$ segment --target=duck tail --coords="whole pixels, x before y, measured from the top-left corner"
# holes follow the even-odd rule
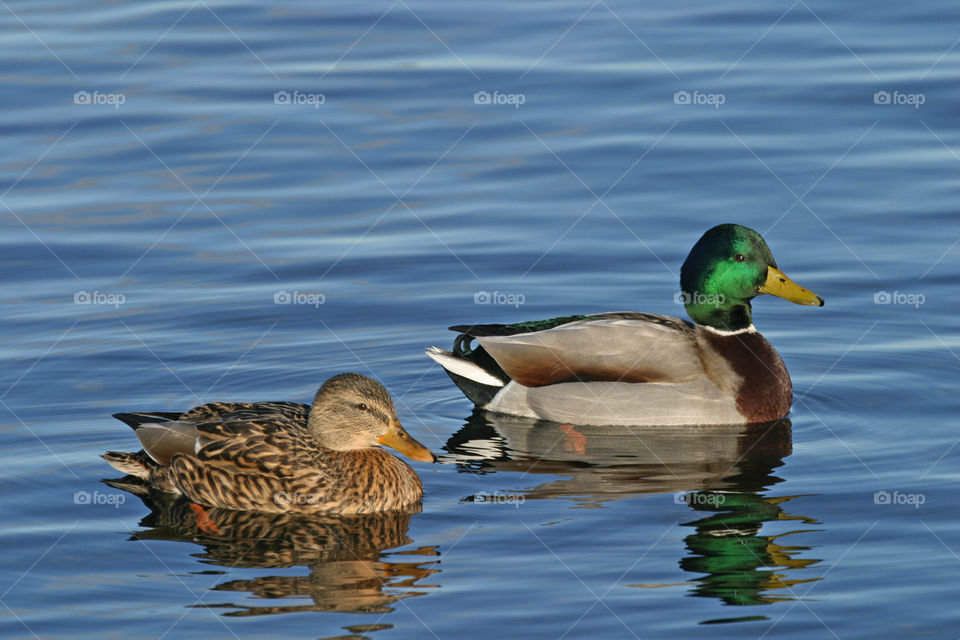
[[[123,478],[117,479],[104,479],[100,481],[110,487],[131,493],[145,499],[150,495],[150,484],[146,481],[135,478],[128,475]]]
[[[149,480],[152,470],[159,467],[145,452],[141,451],[134,453],[109,451],[100,456],[105,460],[113,467],[119,471],[144,480]]]
[[[429,357],[442,366],[448,375],[463,393],[477,406],[483,406],[490,402],[493,398],[505,385],[510,379],[488,355],[485,359],[470,357],[483,348],[479,347],[472,352],[465,354],[459,351],[451,352],[435,347],[430,347],[425,351]]]
[[[123,422],[135,430],[143,424],[154,423],[161,423],[176,420],[183,414],[170,412],[130,412],[126,413],[119,413],[113,414],[113,417]]]

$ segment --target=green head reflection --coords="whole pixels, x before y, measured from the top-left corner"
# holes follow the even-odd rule
[[[698,491],[685,496],[688,504],[698,512],[706,512],[710,515],[683,525],[694,528],[694,532],[684,538],[689,554],[680,560],[680,567],[685,571],[706,574],[694,580],[693,596],[718,598],[728,605],[755,605],[795,599],[793,588],[797,585],[822,579],[793,573],[819,561],[800,556],[811,547],[784,544],[785,537],[808,530],[800,529],[773,535],[761,535],[765,524],[786,521],[800,521],[806,524],[814,524],[812,520],[790,514],[782,507],[797,496],[771,498],[757,493]]]

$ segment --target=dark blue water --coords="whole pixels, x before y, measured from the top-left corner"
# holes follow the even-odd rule
[[[452,3],[397,2],[268,5],[242,2],[104,3],[8,2],[3,7],[0,197],[3,297],[0,391],[3,525],[0,635],[6,638],[413,637],[741,637],[775,638],[956,637],[960,539],[956,493],[960,455],[956,282],[960,261],[957,7],[953,4],[793,3]],[[421,348],[451,343],[447,325],[621,309],[677,314],[678,266],[701,233],[718,222],[742,223],[764,233],[782,270],[826,299],[825,309],[802,308],[771,298],[755,302],[755,324],[782,353],[797,393],[790,421],[768,429],[570,430],[479,416]],[[98,482],[116,475],[97,455],[133,446],[132,434],[109,414],[134,409],[180,410],[213,399],[307,399],[327,375],[350,370],[376,375],[392,392],[408,430],[443,457],[443,465],[415,464],[427,488],[422,512],[407,518],[309,524],[238,517],[216,537],[205,536],[172,508],[155,515],[140,501]],[[523,304],[473,304],[482,291],[501,294]]]

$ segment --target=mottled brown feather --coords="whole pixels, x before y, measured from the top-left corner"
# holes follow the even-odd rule
[[[409,465],[378,447],[351,451],[337,451],[321,447],[306,428],[309,411],[308,405],[293,402],[229,403],[214,402],[191,409],[178,418],[178,422],[195,422],[199,447],[195,454],[179,453],[173,455],[167,468],[157,465],[142,469],[150,483],[159,490],[182,495],[191,501],[204,506],[278,513],[333,514],[363,514],[404,509],[418,502],[422,496],[422,485],[418,476]]]

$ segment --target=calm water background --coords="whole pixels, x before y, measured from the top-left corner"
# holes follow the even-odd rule
[[[956,303],[960,134],[957,124],[960,8],[954,3],[714,3],[544,2],[444,3],[401,0],[366,3],[151,2],[127,3],[8,2],[3,7],[0,197],[3,296],[0,442],[3,526],[0,633],[4,638],[427,637],[956,637],[960,538],[956,493],[959,450]],[[758,299],[754,316],[792,372],[797,397],[790,421],[765,435],[726,429],[671,432],[581,429],[471,418],[471,407],[421,348],[450,343],[449,324],[621,309],[677,314],[678,265],[704,229],[730,220],[761,230],[784,271],[828,300],[823,310]],[[99,483],[117,474],[97,457],[105,449],[132,448],[133,435],[109,414],[134,409],[182,409],[212,399],[306,399],[327,376],[347,369],[375,374],[391,390],[410,432],[443,456],[444,465],[416,465],[426,487],[423,511],[381,537],[336,536],[343,547],[256,549],[247,541],[209,544],[191,532],[153,522],[142,502]],[[473,304],[476,292],[496,293],[524,304]]]

